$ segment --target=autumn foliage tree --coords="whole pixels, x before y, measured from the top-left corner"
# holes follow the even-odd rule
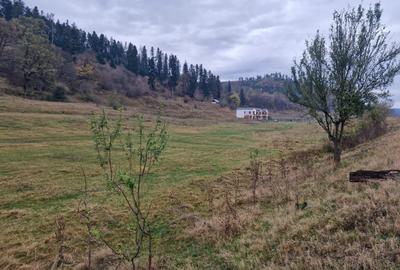
[[[334,149],[334,160],[336,164],[340,164],[342,149],[342,143],[344,128],[351,118],[358,117],[388,95],[386,88],[392,83],[395,76],[400,70],[400,64],[399,60],[400,48],[398,44],[389,44],[389,33],[381,22],[382,11],[379,2],[367,10],[361,6],[340,12],[335,11],[333,15],[333,22],[330,29],[329,42],[318,32],[312,41],[306,41],[306,48],[300,61],[295,63],[292,69],[294,84],[287,93],[290,100],[305,107],[309,113],[327,133]]]
[[[1,59],[5,51],[6,47],[10,45],[15,39],[15,35],[16,31],[15,29],[15,25],[7,22],[5,19],[1,18],[0,19],[0,59]]]
[[[51,46],[47,38],[44,30],[45,26],[42,20],[26,17],[21,17],[16,23],[18,39],[18,43],[17,45],[18,51],[16,52],[17,64],[16,68],[22,76],[23,88],[25,97],[31,94],[33,90],[40,90],[50,86],[54,81],[57,70],[57,64],[61,61]]]

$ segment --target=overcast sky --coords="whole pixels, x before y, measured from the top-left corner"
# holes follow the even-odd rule
[[[233,80],[238,78],[274,72],[290,73],[290,66],[295,58],[299,58],[304,48],[304,40],[312,37],[317,29],[327,33],[334,9],[339,10],[362,3],[367,6],[374,2],[369,0],[255,0],[232,0],[228,1],[218,0],[73,0],[64,1],[44,0],[24,0],[30,7],[37,6],[46,12],[54,13],[57,19],[73,21],[82,29],[105,34],[118,40],[131,42],[135,44],[158,47],[166,52],[177,54],[182,61],[186,60],[190,63],[201,63],[224,80]],[[391,32],[393,41],[400,41],[400,0],[380,0],[384,10],[383,21]],[[400,79],[397,79],[391,90],[397,107],[400,107]]]

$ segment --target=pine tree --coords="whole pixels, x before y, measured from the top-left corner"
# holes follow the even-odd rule
[[[193,98],[196,90],[197,88],[197,75],[196,68],[192,65],[190,65],[189,72],[189,84],[187,92],[187,95]]]
[[[188,95],[189,92],[190,80],[189,68],[187,63],[186,60],[183,66],[181,79],[182,83],[183,93],[184,95]]]
[[[115,69],[118,64],[117,55],[118,48],[117,43],[115,40],[111,39],[110,43],[111,43],[109,54],[108,59],[109,57],[110,65],[111,67]]]
[[[32,15],[32,11],[29,7],[25,7],[24,12],[24,16],[29,17],[34,17]]]
[[[120,41],[117,41],[117,51],[116,49],[117,61],[118,65],[124,64],[126,62],[125,59],[126,55],[125,54],[125,49],[126,45],[125,47]]]
[[[208,78],[207,70],[205,69],[203,69],[202,65],[200,65],[199,74],[199,88],[204,97],[209,97],[210,95],[209,89],[207,84]]]
[[[148,82],[150,89],[155,90],[155,82],[157,73],[156,68],[155,57],[154,53],[154,49],[155,48],[151,47],[151,51],[149,60],[148,65],[149,65],[148,78]]]
[[[162,73],[163,69],[163,55],[162,51],[158,48],[157,49],[157,58],[156,63],[157,77],[159,81],[163,81],[163,77]]]
[[[140,57],[140,75],[145,76],[147,76],[149,72],[148,63],[148,59],[146,46],[143,46]]]
[[[173,92],[178,84],[180,73],[179,61],[175,55],[171,55],[169,59],[169,66],[170,74],[168,82],[168,84]]]
[[[211,73],[213,72],[209,71],[208,79],[207,86],[208,84],[209,93],[211,94],[208,94],[214,98],[215,97],[216,87],[216,77]]]
[[[8,21],[10,21],[13,17],[13,4],[11,0],[0,0],[0,15],[6,19]]]
[[[81,31],[77,28],[75,24],[72,24],[72,26],[68,28],[69,31],[64,41],[64,45],[63,49],[68,52],[72,54],[75,54],[80,53],[84,51],[84,42],[82,39]]]
[[[107,38],[106,38],[104,34],[101,34],[99,37],[97,47],[97,52],[96,56],[99,63],[104,65],[105,63],[106,65],[106,60],[108,59],[107,50],[108,52],[107,48],[109,47],[109,42]]]
[[[40,13],[38,8],[36,5],[32,10],[32,17],[37,18],[41,17],[40,16]]]
[[[99,38],[96,32],[95,31],[91,34],[88,34],[88,42],[89,48],[90,48],[96,53],[100,52],[99,51]],[[61,31],[61,25],[58,21],[56,24],[56,45],[59,46],[59,45],[57,45],[59,43],[59,34]]]
[[[164,58],[162,72],[162,80],[161,80],[163,83],[167,81],[169,77],[169,70],[168,55],[166,54],[165,53]]]
[[[186,61],[185,60],[183,67],[183,72],[182,70],[183,74],[183,75],[187,75],[189,72],[188,65]]]
[[[232,88],[231,83],[232,82],[228,81],[227,89],[227,93],[228,97],[232,92]]]
[[[240,89],[240,96],[239,94],[240,101],[240,105],[243,106],[247,104],[247,100],[243,89]]]
[[[221,98],[222,87],[221,83],[220,78],[218,75],[216,78],[216,92],[214,94],[214,98],[219,99]]]
[[[137,48],[131,43],[129,43],[128,48],[126,55],[127,59],[127,63],[126,67],[127,69],[135,74],[139,74],[139,61]]]
[[[25,9],[25,5],[23,1],[21,0],[14,0],[12,11],[12,18],[17,18],[24,15]]]
[[[197,72],[198,76],[199,85],[200,89],[202,86],[200,85],[201,83],[203,71],[203,67],[201,63],[200,66],[196,67]]]
[[[200,68],[198,64],[196,64],[195,67],[196,76],[196,80],[199,81],[199,76],[200,78],[199,74],[200,76]]]
[[[110,46],[108,54],[108,58],[110,62],[110,65],[115,68],[116,66],[120,65],[125,62],[124,59],[125,55],[125,51],[123,46],[122,43],[113,39],[111,39],[110,42],[111,45]]]

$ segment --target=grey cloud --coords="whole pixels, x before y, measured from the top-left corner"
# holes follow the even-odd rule
[[[219,0],[172,0],[168,1],[154,0],[73,0],[65,1],[43,0],[25,0],[28,5],[37,6],[45,11],[55,13],[60,20],[68,19],[87,31],[95,31],[103,33],[110,37],[140,45],[159,47],[165,51],[176,54],[182,59],[192,63],[201,63],[226,80],[278,71],[288,74],[293,59],[300,56],[304,47],[304,40],[312,37],[318,28],[323,33],[327,33],[334,9],[339,10],[362,3],[358,0],[240,0],[223,1]],[[398,15],[400,8],[400,0],[380,0],[384,10],[383,21],[392,32],[393,40],[400,41],[400,19]],[[392,92],[396,105],[400,107],[400,80],[396,80]],[[363,0],[364,5],[372,4],[373,0]]]

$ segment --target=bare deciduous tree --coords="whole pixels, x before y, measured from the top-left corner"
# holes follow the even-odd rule
[[[259,150],[255,149],[253,149],[250,153],[250,165],[249,167],[251,175],[251,187],[252,191],[253,203],[256,203],[257,199],[257,193],[256,195],[258,182],[260,181],[261,175],[262,166],[260,158],[260,154]]]
[[[54,270],[60,267],[67,263],[67,262],[64,255],[65,247],[66,249],[65,242],[65,220],[63,216],[58,216],[55,222],[56,229],[55,231],[55,235],[57,246],[57,254],[55,259],[52,265],[51,270]]]
[[[333,20],[330,31],[328,47],[324,37],[318,32],[313,40],[306,42],[306,48],[300,61],[295,63],[292,69],[294,83],[287,93],[290,100],[307,108],[309,113],[326,132],[334,148],[334,162],[339,165],[341,159],[343,131],[350,118],[359,116],[366,110],[378,102],[380,98],[389,96],[386,89],[393,81],[394,77],[400,70],[400,65],[398,57],[400,53],[400,48],[398,44],[389,44],[389,33],[381,23],[382,10],[379,3],[367,10],[361,6],[340,12],[334,11]]]
[[[95,241],[94,232],[93,234],[95,224],[93,220],[92,214],[92,210],[89,202],[90,198],[89,197],[91,191],[89,190],[87,177],[82,167],[82,171],[84,183],[83,196],[80,202],[78,207],[78,211],[77,211],[81,218],[81,222],[85,225],[87,233],[86,239],[87,253],[87,269],[90,270],[92,269],[92,251]]]

